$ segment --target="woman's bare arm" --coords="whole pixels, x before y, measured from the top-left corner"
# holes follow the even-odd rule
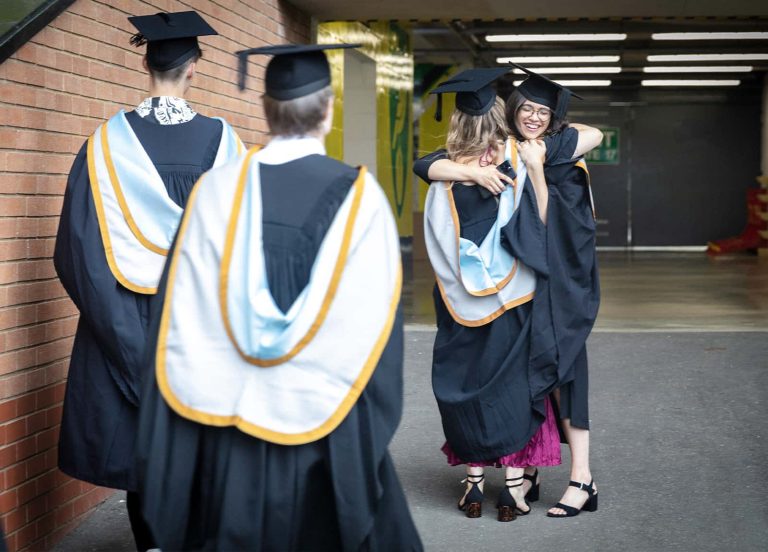
[[[576,123],[570,123],[569,127],[573,128],[578,131],[578,139],[576,149],[573,155],[573,158],[580,157],[600,145],[603,138],[603,133],[599,129],[582,124]]]
[[[462,164],[446,159],[441,159],[432,163],[429,168],[428,173],[429,179],[435,181],[450,181],[473,182],[485,188],[494,194],[498,194],[502,192],[507,184],[512,184],[513,180],[497,170],[495,165],[491,165],[483,167]]]

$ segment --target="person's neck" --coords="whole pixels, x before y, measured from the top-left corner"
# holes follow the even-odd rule
[[[149,97],[154,97],[167,96],[179,98],[184,98],[186,91],[186,87],[183,85],[175,83],[163,83],[153,82],[149,89]]]
[[[304,137],[314,138],[322,142],[325,140],[325,137],[327,133],[322,129],[318,129],[318,130],[311,132],[306,133]]]
[[[489,149],[479,156],[462,157],[455,160],[457,162],[466,165],[478,167],[485,166],[492,164],[498,165],[504,161],[505,149],[504,143],[493,149]]]

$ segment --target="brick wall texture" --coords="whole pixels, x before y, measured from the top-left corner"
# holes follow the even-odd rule
[[[249,90],[241,94],[236,87],[236,50],[269,44],[309,41],[310,21],[306,15],[280,0],[78,0],[0,66],[0,518],[10,550],[48,550],[113,491],[68,478],[56,469],[58,433],[69,356],[77,323],[77,311],[58,282],[51,259],[67,175],[78,149],[97,125],[121,108],[130,109],[144,99],[149,79],[142,69],[140,52],[128,44],[132,29],[125,17],[167,11],[198,10],[221,35],[201,38],[204,56],[188,99],[201,114],[224,116],[237,130],[247,146],[265,142],[265,125],[260,100],[265,59],[251,58]]]

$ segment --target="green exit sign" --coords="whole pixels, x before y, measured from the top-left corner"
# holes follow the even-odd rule
[[[619,128],[613,127],[601,127],[600,129],[603,133],[604,137],[600,146],[587,153],[584,158],[589,164],[612,164],[616,165],[620,163],[619,148]]]

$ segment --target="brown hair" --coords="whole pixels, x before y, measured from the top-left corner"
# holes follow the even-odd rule
[[[509,129],[504,116],[504,103],[500,98],[496,97],[495,103],[488,112],[482,115],[474,116],[455,110],[451,118],[448,131],[446,145],[449,159],[456,161],[468,158],[479,158],[489,147],[495,148],[499,141],[505,141],[509,134]]]
[[[515,89],[509,97],[506,104],[506,116],[512,135],[518,140],[525,140],[516,126],[516,114],[520,108],[528,99]],[[555,109],[550,107],[552,114],[549,125],[543,135],[553,135],[569,125],[567,118],[558,118],[555,114]]]
[[[202,51],[198,47],[198,52],[180,65],[171,69],[164,71],[160,71],[152,68],[151,66],[147,65],[149,72],[154,80],[169,83],[178,82],[186,72],[190,64],[196,62],[202,58]]]
[[[311,94],[290,100],[277,100],[270,97],[265,94],[262,96],[267,123],[273,136],[302,136],[319,129],[327,114],[329,99],[333,97],[332,87],[328,86]]]

